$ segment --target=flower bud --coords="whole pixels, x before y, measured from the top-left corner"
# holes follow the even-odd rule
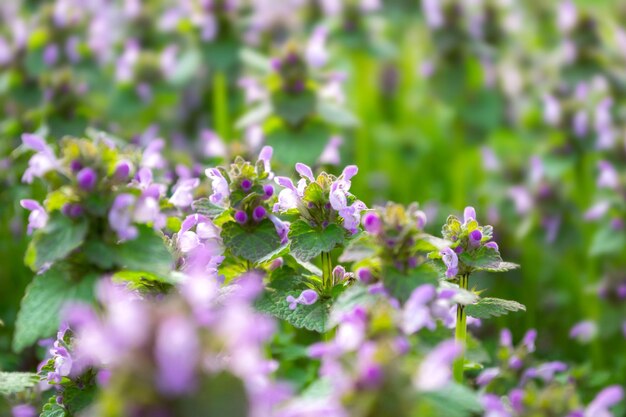
[[[97,174],[91,167],[87,167],[82,169],[78,172],[77,177],[78,185],[83,189],[87,191],[91,191],[95,187],[97,180]]]
[[[368,233],[373,234],[379,234],[382,229],[382,222],[379,216],[374,212],[367,212],[363,217],[363,226]]]
[[[253,211],[252,217],[255,222],[259,222],[265,218],[266,214],[266,209],[262,206],[257,206]]]
[[[234,216],[235,219],[238,223],[243,224],[247,223],[248,219],[248,216],[246,212],[241,210],[240,210],[236,212]]]

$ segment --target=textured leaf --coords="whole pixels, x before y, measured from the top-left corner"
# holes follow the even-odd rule
[[[271,105],[267,103],[263,103],[253,108],[236,121],[236,129],[243,129],[260,124],[267,118],[272,114],[272,109]]]
[[[367,234],[360,234],[360,235],[352,239],[346,246],[339,258],[339,262],[357,262],[375,256],[378,251],[378,247]]]
[[[229,373],[223,372],[221,373],[203,377],[199,387],[196,391],[194,395],[184,397],[176,403],[178,410],[173,414],[180,417],[216,416],[231,417],[245,417],[249,415],[249,408],[248,397],[242,380]]]
[[[281,247],[281,243],[274,226],[271,221],[265,219],[256,226],[249,228],[244,227],[235,222],[229,222],[223,225],[222,234],[222,238],[225,246],[230,249],[234,255],[253,262],[256,262],[264,258]]]
[[[159,232],[147,226],[143,226],[139,228],[139,234],[136,239],[127,241],[116,247],[116,264],[124,269],[145,271],[160,275],[165,275],[171,270],[173,262],[173,258]]]
[[[75,384],[63,388],[63,402],[68,411],[73,415],[80,412],[90,405],[94,401],[97,391],[96,385],[87,385],[83,388],[81,388]]]
[[[484,269],[497,267],[502,261],[502,260],[498,251],[494,249],[483,246],[474,251],[468,252],[464,252],[459,255],[459,259],[465,264],[479,270]]]
[[[25,262],[32,270],[37,271],[47,264],[62,259],[75,249],[79,247],[84,240],[89,226],[85,220],[76,222],[58,213],[51,217],[46,227],[35,232],[26,254]]]
[[[517,269],[521,266],[519,265],[514,263],[502,261],[495,265],[488,267],[481,268],[480,270],[491,272],[504,272],[512,270]]]
[[[36,385],[38,382],[38,378],[36,374],[23,372],[0,372],[0,395],[8,395],[21,392]]]
[[[597,231],[593,238],[589,252],[591,256],[595,256],[619,253],[626,245],[626,234],[622,231],[616,231],[612,228],[606,227]]]
[[[485,319],[493,317],[497,317],[508,314],[509,312],[526,311],[526,309],[524,305],[512,300],[508,300],[486,297],[488,298],[481,298],[477,303],[465,306],[465,310],[468,315],[476,318]]]
[[[55,403],[49,403],[44,406],[44,407],[41,414],[40,413],[40,417],[66,417],[66,413],[65,409],[61,406]]]
[[[329,137],[331,133],[327,126],[313,121],[308,121],[302,129],[294,130],[285,127],[276,129],[269,133],[266,138],[266,143],[274,148],[274,158],[280,163],[287,166],[293,166],[296,162],[301,162],[308,165],[314,165],[327,144]]]
[[[473,391],[466,387],[455,383],[451,383],[442,389],[437,391],[423,393],[422,398],[436,411],[428,414],[449,417],[468,417],[474,415],[482,410],[477,394]]]
[[[404,273],[392,267],[386,268],[383,271],[382,280],[385,288],[392,297],[396,298],[403,303],[409,298],[414,289],[421,285],[429,283],[436,284],[438,277],[437,273],[430,263],[423,264],[408,272]]]
[[[214,204],[207,198],[202,198],[197,200],[192,203],[192,207],[197,213],[202,214],[212,219],[217,216],[223,213],[226,210],[222,207]]]
[[[35,276],[33,282],[27,287],[25,296],[22,300],[17,319],[13,345],[14,351],[19,351],[33,344],[39,339],[54,335],[58,328],[60,319],[59,317],[61,309],[66,302],[73,300],[91,301],[93,297],[93,287],[97,277],[93,275],[87,275],[79,281],[72,280],[69,273],[64,265],[58,265],[40,275]]]
[[[291,242],[291,251],[294,256],[303,261],[307,261],[318,256],[323,252],[329,252],[337,246],[343,243],[345,235],[345,231],[339,226],[335,224],[330,224],[326,229],[318,229],[312,227],[302,220],[299,220],[291,224],[289,235]]]
[[[289,94],[281,91],[272,95],[272,105],[276,114],[284,120],[290,125],[297,126],[309,116],[315,112],[316,102],[316,96],[311,90],[305,90],[304,91],[296,95]]]

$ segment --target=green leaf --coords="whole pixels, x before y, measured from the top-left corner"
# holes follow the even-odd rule
[[[81,388],[75,384],[63,387],[63,403],[72,416],[86,408],[93,403],[97,393],[97,389],[95,385],[91,384],[88,384]]]
[[[96,275],[86,275],[79,281],[73,280],[65,265],[57,265],[40,275],[37,275],[27,288],[18,313],[13,343],[13,350],[19,351],[33,344],[39,339],[52,336],[56,333],[60,320],[59,316],[62,308],[66,302],[76,300],[89,301],[93,300],[93,287],[97,279]]]
[[[362,233],[349,241],[339,258],[339,262],[356,262],[376,256],[378,252],[378,247],[368,234]]]
[[[214,204],[207,198],[202,198],[197,200],[192,203],[192,208],[198,213],[206,216],[212,219],[218,216],[224,212],[225,208]]]
[[[248,397],[243,382],[238,378],[229,373],[223,372],[221,373],[203,377],[199,389],[197,389],[194,395],[185,397],[176,402],[177,410],[174,415],[182,417],[212,416],[245,417],[249,415],[249,408]]]
[[[8,395],[22,392],[34,386],[38,383],[38,377],[36,373],[18,372],[0,372],[0,395]]]
[[[313,228],[303,220],[299,220],[292,223],[290,228],[289,237],[291,244],[291,249],[292,255],[301,260],[307,261],[318,256],[323,252],[329,252],[337,246],[344,243],[345,232],[341,227],[335,224],[331,224],[324,229]]]
[[[145,271],[160,275],[167,275],[171,270],[173,263],[173,258],[164,241],[160,233],[147,226],[138,226],[139,233],[136,239],[127,241],[116,247],[116,264],[124,269]]]
[[[245,227],[235,222],[229,222],[223,225],[222,233],[222,237],[224,244],[234,255],[252,262],[256,262],[266,257],[281,247],[281,242],[271,221],[266,219],[253,227]]]
[[[348,109],[331,102],[325,101],[319,101],[318,103],[317,110],[320,117],[325,121],[331,124],[341,127],[354,127],[358,125],[359,121],[355,115]]]
[[[292,295],[295,299],[301,294],[300,290],[292,290],[268,288],[256,302],[256,306],[259,311],[265,313],[286,321],[298,328],[303,328],[320,333],[325,331],[328,320],[331,303],[328,299],[324,300],[320,298],[317,302],[311,305],[299,305],[293,310],[289,310],[289,304],[286,300],[287,296]]]
[[[510,313],[508,312],[527,311],[524,305],[512,300],[507,300],[487,297],[485,298],[481,298],[477,303],[468,305],[464,308],[468,316],[483,319],[494,317],[498,317]]]
[[[481,268],[480,270],[491,272],[504,272],[517,269],[520,268],[520,265],[514,263],[502,261],[495,265],[488,267]]]
[[[474,271],[503,272],[519,268],[519,265],[512,263],[502,261],[499,252],[495,249],[483,246],[474,251],[460,253],[459,258],[465,265],[472,267]]]
[[[40,417],[66,417],[66,413],[65,409],[61,406],[55,403],[49,403],[44,406],[41,415],[40,413]],[[54,399],[56,397],[53,397],[53,401]]]
[[[32,270],[38,271],[45,265],[62,259],[81,245],[85,238],[88,228],[88,224],[85,220],[75,221],[59,213],[56,213],[51,216],[49,221],[45,228],[36,231],[26,253],[25,262]]]
[[[354,284],[344,291],[334,302],[331,308],[328,324],[328,329],[336,326],[345,314],[353,311],[355,307],[360,306],[366,308],[374,305],[377,301],[379,297],[370,293],[368,288],[366,286],[358,284]]]
[[[259,125],[272,114],[272,108],[270,104],[266,103],[261,103],[263,104],[258,105],[247,112],[238,119],[235,126],[238,129],[242,130],[252,126]]]
[[[255,50],[251,48],[242,48],[240,51],[240,58],[243,63],[249,68],[253,68],[261,72],[265,73],[269,73],[272,69],[270,60],[265,56],[260,54]]]
[[[316,104],[316,96],[311,90],[304,90],[303,92],[294,95],[280,91],[272,95],[272,105],[276,114],[292,126],[296,126],[298,125],[315,112]]]
[[[438,279],[438,273],[430,263],[425,263],[405,273],[400,271],[395,268],[391,267],[384,268],[382,276],[382,280],[385,288],[391,296],[398,299],[401,303],[405,302],[416,288],[424,284],[436,284]]]
[[[107,244],[103,241],[98,239],[88,239],[81,249],[81,253],[84,254],[89,262],[105,270],[109,270],[114,267],[116,260],[116,248]]]
[[[589,252],[590,256],[595,256],[613,254],[618,253],[623,250],[624,246],[626,246],[626,234],[622,231],[616,231],[610,227],[604,227],[596,232],[593,238]]]
[[[431,407],[429,415],[433,415],[449,417],[468,417],[480,412],[482,407],[475,392],[464,386],[454,383],[450,383],[441,390],[422,393],[421,398]]]
[[[266,136],[266,143],[274,148],[274,153],[276,161],[284,165],[292,166],[299,162],[309,165],[314,165],[324,149],[330,137],[331,133],[327,126],[313,121],[308,121],[302,128],[295,130],[286,127],[282,127],[272,131]]]

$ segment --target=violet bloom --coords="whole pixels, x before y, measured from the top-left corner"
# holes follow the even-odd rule
[[[227,149],[225,144],[221,138],[214,132],[210,130],[206,129],[201,132],[201,139],[203,150],[204,156],[212,158],[222,158],[226,157],[227,153]]]
[[[364,228],[368,233],[376,235],[382,231],[382,221],[377,213],[373,211],[369,211],[363,216],[362,223]]]
[[[319,68],[325,65],[328,60],[328,52],[325,45],[328,34],[328,29],[323,26],[317,26],[314,30],[305,49],[305,58],[310,67],[315,68]]]
[[[29,235],[35,230],[45,227],[49,219],[48,215],[44,208],[36,201],[31,199],[24,199],[20,201],[20,205],[24,208],[31,211],[28,219],[29,221],[27,231]]]
[[[127,181],[133,168],[133,164],[127,160],[122,160],[117,163],[113,174],[113,178],[119,181]]]
[[[452,375],[451,367],[454,360],[462,352],[463,347],[452,340],[448,340],[441,343],[430,352],[423,360],[414,379],[414,383],[417,388],[422,391],[435,391],[441,389],[450,382]]]
[[[552,126],[556,126],[560,122],[561,114],[561,110],[559,101],[555,97],[551,95],[546,94],[543,98],[544,110],[544,119],[547,124]]]
[[[587,321],[582,321],[573,326],[569,332],[569,336],[571,339],[575,339],[581,343],[587,343],[594,339],[597,334],[597,326],[594,321],[586,320]]]
[[[296,298],[290,295],[286,297],[286,300],[289,304],[289,310],[295,310],[298,304],[307,305],[312,305],[317,301],[319,297],[317,293],[314,290],[309,289],[302,291],[300,295]]]
[[[584,413],[584,417],[613,417],[613,415],[609,410],[609,409],[623,400],[624,396],[624,389],[620,386],[614,385],[608,387],[601,391],[587,407]]]
[[[155,356],[158,368],[157,380],[156,382],[162,392],[166,394],[173,394],[178,395],[188,392],[193,388],[200,354],[200,345],[195,327],[187,318],[174,316],[167,318],[158,328],[155,344]]]
[[[246,212],[242,210],[237,210],[234,215],[234,218],[237,223],[242,224],[242,225],[247,223],[248,219],[248,216]]]
[[[482,235],[481,231],[477,229],[476,229],[469,233],[469,242],[470,246],[475,247],[476,247],[480,246]]]
[[[442,10],[441,0],[422,0],[422,11],[424,15],[427,25],[432,29],[439,29],[444,25],[445,21],[444,16]]]
[[[97,174],[94,169],[89,167],[85,167],[78,172],[76,177],[79,187],[87,191],[91,191],[95,186],[97,182]]]
[[[561,32],[566,33],[570,32],[575,26],[578,18],[577,14],[577,10],[575,4],[570,0],[564,0],[559,3],[557,11],[557,25]]]
[[[43,177],[48,172],[58,168],[58,162],[52,150],[40,135],[26,133],[22,135],[23,146],[36,152],[30,159],[28,163],[28,167],[24,173],[22,179],[23,182],[31,184],[34,178]]]
[[[598,162],[598,168],[600,172],[597,181],[597,187],[602,188],[616,189],[619,185],[619,175],[617,171],[612,164],[607,161],[602,160]]]
[[[303,197],[304,190],[307,184],[304,178],[299,181],[297,188],[293,183],[291,179],[286,177],[275,177],[274,180],[277,184],[284,188],[278,195],[278,202],[274,205],[273,210],[274,212],[285,211],[295,208],[297,208]]]
[[[464,209],[464,224],[468,224],[467,223],[472,220],[476,220],[476,212],[474,208],[470,206],[469,206]]]
[[[332,136],[329,140],[317,161],[324,165],[339,165],[341,160],[340,156],[339,149],[343,142],[343,139],[339,136]]]
[[[20,404],[13,407],[12,406],[11,412],[13,417],[35,417],[39,414],[37,411],[34,406],[27,404]]]
[[[429,303],[436,297],[436,289],[433,285],[427,284],[420,286],[413,291],[403,308],[402,315],[402,329],[405,334],[409,335],[415,333],[423,328],[427,328],[433,330],[437,327],[429,307]]]
[[[209,199],[213,203],[222,207],[226,207],[228,203],[228,199],[230,195],[230,191],[228,183],[218,168],[209,168],[204,172],[211,181],[212,190],[213,192]]]
[[[361,268],[358,268],[355,274],[358,280],[364,283],[369,283],[373,280],[373,276],[371,271],[369,268],[363,267],[359,267]]]
[[[253,211],[253,216],[252,214],[253,219],[255,222],[259,222],[265,218],[267,213],[266,209],[262,206],[257,206]]]
[[[264,146],[259,153],[258,162],[262,162],[264,167],[264,171],[268,174],[268,179],[273,179],[274,175],[271,169],[271,160],[273,153],[273,148],[270,146]]]
[[[268,219],[274,224],[277,234],[281,240],[281,244],[286,244],[288,241],[288,234],[290,229],[288,224],[290,223],[284,222],[274,215],[272,214],[267,214]]]
[[[137,237],[138,231],[136,227],[132,225],[133,210],[136,199],[132,194],[121,194],[116,197],[110,210],[108,216],[109,225],[117,234],[121,241],[131,240]]]
[[[458,273],[458,258],[456,253],[452,249],[448,247],[443,249],[440,253],[442,260],[444,264],[447,268],[446,273],[446,277],[451,278],[455,277]]]
[[[484,417],[512,417],[505,407],[501,399],[497,395],[493,394],[485,394],[481,397],[481,401],[485,411]]]
[[[485,369],[480,373],[476,379],[476,383],[480,386],[483,387],[487,385],[497,377],[500,373],[500,369],[498,368],[489,368]]]
[[[200,182],[199,178],[191,178],[189,179],[179,180],[178,184],[175,187],[174,192],[172,196],[169,200],[175,207],[183,209],[190,207],[193,202],[193,190],[199,186]]]

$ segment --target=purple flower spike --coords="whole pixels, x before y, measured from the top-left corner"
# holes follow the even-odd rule
[[[77,175],[77,180],[78,184],[83,190],[90,191],[95,187],[97,180],[97,176],[96,171],[89,167],[87,167],[80,170]]]
[[[367,213],[363,217],[363,221],[362,219],[363,226],[368,233],[373,234],[379,234],[382,230],[382,222],[378,214],[372,211]]]
[[[622,401],[624,394],[624,389],[618,385],[614,385],[606,388],[600,392],[588,406],[585,411],[585,416],[612,416],[608,409],[613,406]]]
[[[468,223],[471,220],[476,220],[476,212],[474,208],[470,206],[469,206],[464,209],[464,223]]]
[[[457,275],[458,271],[458,258],[456,253],[450,248],[444,248],[440,253],[443,262],[447,268],[446,277],[451,278]]]
[[[259,222],[265,218],[267,213],[266,209],[262,206],[257,206],[253,211],[253,219],[255,222]]]
[[[20,205],[24,208],[31,211],[28,220],[29,220],[27,232],[30,235],[34,230],[43,228],[47,223],[49,217],[45,210],[37,201],[30,199],[24,199],[20,201]]]
[[[241,188],[246,192],[248,192],[252,187],[252,182],[251,180],[246,178],[247,179],[243,179],[241,183]]]
[[[263,186],[264,196],[265,199],[268,199],[272,197],[274,193],[274,188],[271,184],[267,184]]]
[[[482,234],[480,230],[476,229],[469,233],[470,246],[474,247],[479,246],[482,238]]]
[[[235,219],[238,223],[243,224],[247,223],[248,219],[248,216],[246,212],[241,210],[240,210],[236,212],[234,216]]]

